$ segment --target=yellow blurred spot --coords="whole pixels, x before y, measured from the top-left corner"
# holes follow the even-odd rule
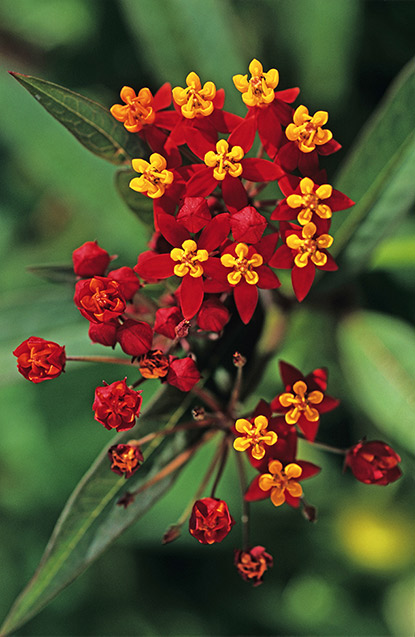
[[[383,516],[369,511],[347,508],[338,518],[336,522],[337,533],[341,543],[348,556],[361,565],[369,569],[389,571],[400,567],[409,562],[413,562],[415,555],[410,520],[401,516],[391,516],[386,510]]]

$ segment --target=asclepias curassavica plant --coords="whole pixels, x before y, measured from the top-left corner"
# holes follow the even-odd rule
[[[400,457],[388,443],[363,437],[344,449],[319,438],[320,421],[340,404],[330,393],[328,371],[317,359],[312,369],[298,369],[289,359],[273,363],[295,313],[308,305],[341,318],[353,331],[363,323],[338,301],[347,294],[347,286],[385,234],[384,222],[391,191],[413,167],[414,135],[410,121],[396,119],[399,105],[413,105],[415,78],[413,62],[401,73],[338,175],[335,189],[324,167],[325,157],[341,150],[323,109],[313,113],[299,99],[300,88],[280,89],[277,69],[264,70],[260,61],[252,59],[247,73],[233,76],[233,90],[239,91],[247,112],[244,118],[224,110],[225,92],[191,71],[182,86],[164,85],[154,94],[147,88],[122,87],[119,102],[109,109],[49,81],[15,73],[11,74],[91,152],[118,166],[115,187],[149,234],[149,249],[137,256],[137,263],[115,267],[113,256],[91,236],[73,250],[71,268],[41,267],[37,272],[47,278],[73,281],[75,306],[84,318],[90,341],[108,349],[96,357],[70,352],[44,335],[28,336],[14,351],[19,372],[33,384],[58,378],[72,362],[120,364],[119,378],[96,387],[92,408],[96,425],[116,433],[76,487],[63,510],[36,573],[16,601],[0,632],[6,635],[30,619],[95,560],[125,530],[165,494],[185,466],[207,442],[215,447],[210,463],[199,468],[200,484],[189,484],[188,502],[177,502],[178,521],[167,520],[163,544],[177,540],[185,527],[199,543],[213,545],[226,539],[236,573],[253,586],[259,586],[273,563],[273,547],[261,545],[261,537],[250,537],[249,522],[257,501],[269,499],[277,518],[283,506],[299,510],[299,524],[316,520],[317,513],[307,493],[309,480],[322,469],[297,453],[298,442],[342,456],[344,469],[364,484],[384,486],[401,478]],[[230,511],[220,485],[223,472],[232,456],[235,464],[235,488],[241,495],[240,511]],[[404,216],[415,198],[411,182],[395,206],[394,219]],[[248,408],[250,398],[265,375],[273,390]],[[393,128],[393,152],[382,153],[382,129]],[[144,384],[161,385],[146,405],[140,387]],[[303,322],[303,337],[316,328]]]

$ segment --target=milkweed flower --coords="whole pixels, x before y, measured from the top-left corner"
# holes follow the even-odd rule
[[[206,497],[196,501],[193,507],[189,522],[189,530],[190,534],[203,544],[211,544],[220,542],[227,536],[235,522],[229,512],[228,506],[225,501],[210,497]]]
[[[273,559],[271,555],[267,553],[265,547],[261,546],[257,546],[245,551],[236,549],[234,562],[238,572],[244,580],[252,583],[254,587],[259,586],[263,581],[263,577],[266,571],[273,566]]]
[[[129,478],[137,471],[144,459],[141,451],[138,445],[129,443],[127,444],[119,444],[111,446],[108,451],[108,455],[111,462],[111,466],[110,469],[116,474],[125,476],[125,478]]]
[[[287,424],[292,425],[297,424],[308,441],[314,441],[318,428],[321,414],[330,411],[339,405],[339,401],[325,394],[327,386],[327,369],[317,369],[305,376],[295,367],[281,360],[279,364],[281,377],[285,386],[285,392],[276,396],[271,403],[271,409],[275,412],[284,413]]]
[[[93,323],[106,323],[119,316],[124,312],[126,305],[124,297],[122,296],[121,287],[118,282],[107,277],[95,276],[92,278],[78,281],[75,288],[74,302],[83,316]]]
[[[333,212],[346,209],[354,205],[354,202],[341,192],[336,190],[329,184],[318,184],[308,177],[300,179],[291,176],[287,176],[279,181],[279,186],[286,197],[277,206],[270,216],[272,220],[286,220],[297,219],[298,223],[303,226],[317,219],[331,219]]]
[[[402,473],[398,465],[401,459],[397,453],[388,445],[381,441],[364,441],[360,442],[347,451],[345,462],[345,466],[348,466],[357,480],[366,484],[386,485],[399,479]]]
[[[92,277],[96,275],[104,275],[107,268],[111,260],[111,257],[108,252],[100,247],[97,241],[88,241],[72,252],[72,256],[74,271],[77,276],[84,277]]]
[[[266,451],[265,446],[272,446],[277,442],[278,438],[277,434],[273,431],[267,431],[268,424],[268,420],[264,415],[259,415],[254,418],[253,423],[243,418],[239,419],[235,422],[235,430],[242,435],[236,438],[233,443],[233,447],[238,451],[245,451],[250,450],[250,453],[254,459],[261,460],[265,455]]]
[[[126,384],[126,379],[120,381],[116,381],[110,384],[105,383],[104,386],[97,387],[95,391],[95,397],[92,408],[94,412],[94,416],[97,421],[104,425],[107,430],[114,429],[118,431],[126,431],[132,428],[135,424],[135,420],[138,416],[141,408],[142,400],[141,391],[130,389]]]
[[[17,359],[17,363],[18,371],[28,380],[34,383],[38,383],[56,378],[64,371],[66,360],[65,347],[61,346],[54,342],[46,340],[40,337],[31,336],[20,344],[13,352]]]
[[[140,174],[140,177],[134,177],[129,184],[130,188],[153,199],[159,198],[163,196],[167,188],[173,183],[174,177],[173,171],[167,170],[167,162],[165,158],[158,153],[153,153],[147,161],[141,158],[132,160],[132,166],[135,171]]]

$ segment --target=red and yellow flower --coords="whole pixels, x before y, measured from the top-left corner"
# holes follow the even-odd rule
[[[399,479],[402,474],[398,464],[402,460],[397,453],[388,445],[381,441],[369,441],[363,440],[348,450],[345,460],[345,466],[349,466],[355,478],[361,482],[368,484],[386,485]]]
[[[107,277],[95,276],[92,278],[78,281],[75,288],[74,302],[83,316],[93,323],[106,323],[119,316],[125,311],[126,303],[121,291],[121,287],[118,282]]]
[[[126,384],[126,379],[120,381],[116,381],[110,384],[105,383],[104,386],[97,387],[95,391],[95,397],[92,408],[94,412],[94,416],[97,421],[104,425],[107,430],[116,429],[116,431],[126,431],[132,428],[135,424],[135,420],[138,416],[141,408],[142,400],[141,391],[130,389]]]
[[[253,423],[243,418],[238,419],[235,423],[235,430],[242,435],[237,437],[233,443],[234,449],[241,452],[250,450],[251,456],[257,460],[261,460],[265,455],[266,451],[265,447],[274,445],[277,441],[278,437],[275,431],[268,431],[268,419],[263,415],[259,415],[254,418]]]
[[[193,507],[189,522],[189,530],[190,534],[203,544],[211,544],[220,542],[227,536],[235,522],[229,512],[228,506],[225,501],[210,497],[206,497],[196,501]]]
[[[119,444],[111,446],[108,451],[108,455],[111,462],[110,470],[119,475],[123,475],[127,479],[129,478],[137,471],[144,459],[141,451],[138,445],[131,442],[124,444]]]
[[[31,336],[19,345],[13,352],[17,359],[17,364],[18,370],[24,377],[32,382],[37,383],[56,378],[64,371],[66,360],[65,347],[61,346],[54,342],[46,340],[40,337]]]
[[[240,550],[235,550],[235,565],[239,573],[243,579],[252,583],[254,587],[259,586],[263,581],[264,573],[273,566],[273,557],[267,552],[263,546],[256,546],[246,551]]]

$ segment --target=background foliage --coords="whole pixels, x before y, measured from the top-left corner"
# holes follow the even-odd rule
[[[115,193],[114,167],[89,154],[6,73],[7,69],[34,75],[65,86],[109,106],[116,102],[121,85],[159,87],[165,80],[181,86],[190,69],[227,90],[227,109],[245,113],[238,93],[232,88],[231,75],[244,72],[253,56],[280,71],[280,87],[301,86],[301,104],[330,112],[330,126],[344,150],[324,162],[331,178],[395,75],[413,55],[414,3],[347,0],[227,0],[39,0],[2,0],[0,7],[0,108],[2,125],[0,132],[0,243],[2,252],[0,358],[1,443],[0,448],[0,617],[4,617],[14,599],[34,571],[64,501],[109,437],[93,419],[90,409],[95,385],[118,378],[119,368],[71,366],[63,378],[35,387],[17,375],[12,349],[31,334],[66,344],[69,354],[96,352],[88,340],[84,322],[72,302],[72,288],[47,284],[26,271],[27,265],[70,262],[72,250],[87,240],[95,239],[118,258],[119,265],[133,265],[146,240],[140,224]],[[330,393],[343,401],[341,408],[322,421],[322,437],[345,447],[363,436],[387,439],[402,456],[404,479],[383,489],[359,484],[348,474],[342,476],[339,459],[304,449],[304,457],[323,466],[323,472],[308,485],[307,496],[320,509],[318,525],[306,524],[295,511],[275,511],[265,500],[254,507],[253,536],[273,553],[276,563],[262,587],[253,590],[235,574],[232,564],[232,548],[238,544],[237,528],[221,546],[203,547],[187,536],[168,546],[160,546],[163,531],[179,516],[203,459],[199,453],[167,496],[41,614],[17,631],[17,635],[404,635],[413,634],[414,569],[413,526],[413,448],[407,433],[414,419],[411,411],[402,410],[403,388],[413,392],[415,222],[412,210],[402,209],[389,194],[390,208],[379,212],[385,235],[360,274],[352,277],[340,302],[354,310],[339,325],[336,313],[324,311],[311,302],[293,315],[291,326],[256,395],[271,398],[278,389],[276,359],[281,357],[308,371],[321,364],[330,366]],[[233,510],[240,507],[233,466],[228,468],[220,492]],[[409,117],[404,101],[392,121],[403,121]],[[380,156],[388,153],[388,133],[379,139]],[[400,173],[400,188],[413,194],[410,180]],[[359,172],[347,187],[355,188]]]

